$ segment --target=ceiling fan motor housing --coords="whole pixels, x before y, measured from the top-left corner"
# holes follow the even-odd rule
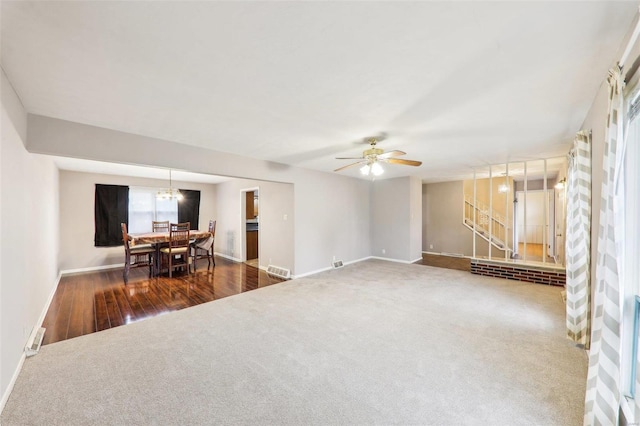
[[[363,157],[374,157],[378,155],[380,155],[384,153],[384,151],[383,149],[375,148],[371,148],[366,150],[363,152]]]

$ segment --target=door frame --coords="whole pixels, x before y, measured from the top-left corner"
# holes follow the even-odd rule
[[[554,251],[558,244],[550,237],[555,234],[555,225],[556,221],[555,212],[555,192],[553,188],[546,188],[546,195],[544,189],[540,189],[526,190],[526,194],[542,194],[542,204],[541,208],[544,222],[541,236],[544,234],[546,246],[543,251],[543,260],[545,263],[544,253],[548,257],[555,257],[550,251]],[[525,199],[525,190],[520,190],[516,191],[514,211],[514,250],[518,247],[515,245],[521,242],[518,233],[518,226],[524,226],[525,221],[524,217],[527,213],[525,204],[520,204]],[[527,229],[524,229],[522,242],[527,241]],[[526,253],[522,253],[520,257],[526,260]],[[531,199],[527,199],[527,204],[533,203]],[[521,211],[523,216],[519,215]]]
[[[259,186],[253,187],[240,189],[240,224],[241,236],[240,240],[241,244],[240,251],[241,255],[240,258],[242,262],[247,262],[247,256],[246,227],[246,223],[247,219],[246,214],[246,193],[253,191],[258,191],[258,207],[260,203],[260,190]],[[261,228],[259,225],[258,230],[258,260],[260,256],[260,236]]]

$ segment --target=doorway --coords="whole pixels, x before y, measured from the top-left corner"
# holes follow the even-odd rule
[[[522,259],[539,262],[543,261],[555,263],[557,259],[555,233],[556,210],[555,205],[555,193],[553,189],[547,189],[545,201],[545,190],[534,190],[524,191],[517,191],[514,203],[514,214],[516,218],[515,237],[517,251]]]
[[[249,188],[241,190],[241,194],[242,238],[242,260],[248,265],[259,269],[260,224],[259,215],[259,187],[254,188]]]

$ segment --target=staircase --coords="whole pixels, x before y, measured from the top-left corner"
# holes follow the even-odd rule
[[[501,250],[505,250],[510,253],[513,250],[506,244],[509,229],[503,216],[493,211],[489,214],[490,208],[483,203],[478,201],[475,204],[472,197],[465,194],[464,207],[464,218],[463,223],[469,230],[474,231],[479,236],[490,243],[495,247]]]

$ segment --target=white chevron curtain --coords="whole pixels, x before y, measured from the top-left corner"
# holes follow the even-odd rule
[[[609,104],[603,161],[604,172],[602,184],[602,196],[597,250],[596,285],[594,297],[594,312],[585,403],[584,425],[617,425],[620,401],[620,332],[621,316],[618,255],[618,244],[616,228],[617,207],[616,186],[621,168],[623,149],[623,107],[621,70],[617,67],[609,72]]]
[[[588,349],[590,345],[591,308],[590,253],[591,229],[591,133],[586,131],[581,131],[575,137],[573,147],[569,155],[569,166],[567,184],[567,223],[566,230],[567,236],[565,242],[566,250],[566,322],[568,338]]]

